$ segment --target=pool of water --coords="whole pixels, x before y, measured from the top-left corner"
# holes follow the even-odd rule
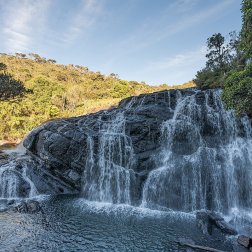
[[[34,214],[24,214],[9,212],[4,212],[0,213],[0,251],[99,251],[187,251],[192,251],[185,247],[180,245],[179,241],[193,240],[198,245],[207,246],[225,251],[233,251],[233,240],[216,231],[212,236],[208,235],[203,235],[197,226],[194,215],[182,213],[158,211],[124,205],[116,205],[93,202],[89,202],[79,198],[65,195],[66,196],[48,197],[43,199],[41,204],[43,208],[44,213]]]

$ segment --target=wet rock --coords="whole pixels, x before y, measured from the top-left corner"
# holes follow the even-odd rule
[[[0,212],[14,212],[32,214],[39,213],[39,212],[43,213],[43,210],[39,202],[35,200],[30,200],[22,199],[24,200],[18,199],[14,200],[14,199],[9,200],[7,199],[1,199],[0,202]]]
[[[70,170],[67,175],[68,175],[68,177],[74,181],[77,181],[81,179],[80,175],[78,173],[71,170]]]
[[[225,161],[221,146],[229,141],[227,134],[230,134],[229,124],[220,100],[218,91],[213,90],[203,91],[193,89],[162,91],[150,94],[127,98],[119,103],[119,107],[83,116],[56,120],[45,123],[32,131],[25,139],[23,145],[27,150],[27,154],[33,158],[34,163],[28,171],[31,179],[40,193],[48,194],[71,193],[80,193],[86,182],[88,188],[92,183],[97,184],[101,162],[101,147],[105,140],[100,138],[109,129],[103,126],[108,126],[113,128],[123,120],[123,130],[116,136],[106,140],[114,142],[109,146],[102,147],[105,151],[103,160],[121,174],[126,162],[131,160],[129,152],[133,152],[132,164],[129,169],[134,179],[130,180],[130,196],[131,204],[138,204],[143,197],[143,187],[151,171],[161,166],[164,159],[160,151],[167,145],[172,152],[172,166],[171,172],[164,172],[166,182],[160,190],[157,185],[150,194],[150,202],[176,210],[190,211],[196,208],[200,209],[206,205],[208,209],[215,209],[215,187],[213,182],[217,166],[225,170]],[[238,191],[250,191],[250,184],[244,170],[241,166],[238,177],[245,180],[238,184],[244,185]],[[213,218],[215,226],[227,233],[234,234],[235,232],[224,221]],[[219,195],[227,195],[225,183],[227,177],[224,171],[219,177],[218,185]],[[211,148],[218,148],[220,159],[211,152]],[[196,200],[191,194],[193,186],[197,187]],[[227,199],[222,199],[223,209],[227,209]],[[249,197],[248,193],[243,196],[242,202],[248,201]],[[115,191],[116,184],[113,180],[109,186]],[[189,189],[182,192],[180,185],[185,185]],[[82,180],[83,174],[87,174],[90,179]],[[202,221],[202,228],[210,226],[204,224],[210,221]],[[117,121],[119,114],[123,114],[121,121]],[[192,175],[198,180],[194,186]],[[90,137],[92,141],[92,152],[89,141]],[[202,187],[207,191],[206,199]],[[119,201],[113,198],[113,201],[118,202],[124,197],[120,197]],[[92,166],[92,179],[89,170]],[[116,183],[122,187],[125,183]],[[168,128],[163,127],[168,121]],[[185,205],[185,199],[190,201]],[[168,182],[171,178],[174,183]],[[214,158],[215,164],[211,165]],[[103,176],[111,177],[104,173]],[[194,175],[199,173],[199,178]],[[91,151],[93,156],[89,158]],[[195,157],[191,157],[194,153]]]
[[[240,236],[239,236],[237,240],[238,244],[239,244],[248,249],[251,251],[252,251],[252,238],[242,235]]]
[[[132,202],[138,202],[142,198],[141,191],[142,186],[147,177],[146,174],[155,168],[154,157],[158,152],[161,145],[160,137],[161,135],[161,126],[163,122],[172,118],[177,101],[178,93],[185,96],[190,96],[196,92],[192,89],[178,91],[174,90],[160,92],[128,98],[121,102],[118,107],[108,110],[84,116],[59,120],[55,120],[44,124],[33,130],[24,141],[24,146],[28,151],[28,155],[32,156],[35,162],[39,164],[30,171],[32,177],[39,177],[34,179],[36,188],[44,190],[42,193],[52,194],[63,193],[75,193],[81,191],[81,178],[85,171],[89,152],[87,140],[92,135],[93,143],[94,162],[97,162],[99,152],[100,130],[106,122],[112,121],[118,113],[124,112],[125,126],[125,134],[130,139],[134,152],[134,164],[131,168],[139,178],[140,174],[144,174],[140,179],[136,180],[138,184],[132,185],[131,197],[133,197]],[[192,134],[185,132],[186,140],[178,136],[177,145],[173,147],[180,153],[185,154],[187,150],[194,151],[198,148],[198,144],[193,148],[184,148],[184,146],[192,146],[187,141]],[[53,186],[55,180],[57,185],[61,180],[62,186]],[[98,164],[96,164],[93,170],[99,170]],[[183,147],[183,151],[179,151],[179,147]],[[125,162],[122,157],[120,162]],[[117,159],[113,156],[113,160]],[[49,182],[49,186],[45,185]],[[124,144],[123,139],[121,144]],[[42,176],[41,180],[38,178]]]
[[[0,195],[5,198],[12,197],[28,197],[31,188],[29,183],[24,179],[22,174],[16,170],[6,169],[1,173],[1,177],[0,177],[2,181],[6,181],[8,183],[2,183],[0,186]]]
[[[179,237],[178,242],[181,246],[185,246],[185,244],[190,244],[195,245],[195,243],[192,239],[186,238],[180,238]],[[192,248],[186,248],[186,252],[193,252],[196,251]]]
[[[236,230],[226,222],[223,220],[221,221],[214,221],[214,224],[223,232],[230,235],[236,235],[238,234]]]
[[[39,202],[34,200],[26,200],[28,201],[23,201],[19,204],[16,206],[15,206],[13,210],[16,212],[23,213],[33,214],[35,213],[42,212],[42,209]]]
[[[237,235],[237,231],[230,225],[225,221],[223,217],[216,213],[211,211],[198,211],[196,214],[196,218],[198,227],[201,229],[204,234],[209,234],[211,235],[213,231],[213,227],[215,227],[219,229],[222,232],[229,235]]]
[[[14,201],[16,200],[12,199],[7,201],[7,205],[10,206],[14,204],[16,202]]]
[[[0,150],[0,166],[3,165],[7,164],[9,161],[8,162],[9,155],[5,153]]]
[[[9,155],[4,152],[0,150],[0,160],[5,159],[7,159]]]

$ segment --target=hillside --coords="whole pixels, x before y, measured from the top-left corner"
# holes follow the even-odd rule
[[[17,81],[23,90],[22,95],[7,98],[4,96],[0,97],[0,134],[0,140],[17,140],[22,138],[33,128],[43,122],[57,118],[61,118],[82,115],[115,106],[121,99],[131,96],[168,89],[186,88],[195,86],[193,82],[189,82],[183,85],[177,86],[159,85],[161,86],[152,86],[148,85],[143,82],[139,83],[135,81],[127,81],[119,79],[115,73],[108,76],[103,75],[99,72],[95,72],[89,71],[87,67],[72,65],[64,65],[58,64],[53,60],[43,58],[36,54],[31,54],[27,56],[23,54],[10,55],[4,54],[0,54],[0,63],[3,67],[0,73],[0,86],[6,84],[6,78],[11,89],[12,87],[12,80]]]

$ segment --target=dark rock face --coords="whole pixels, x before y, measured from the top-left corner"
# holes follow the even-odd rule
[[[212,234],[213,228],[214,227],[219,229],[220,231],[229,235],[237,235],[237,231],[233,228],[218,214],[214,212],[208,211],[200,211],[196,213],[197,224],[204,234]]]
[[[130,183],[136,188],[129,193],[134,202],[140,201],[141,197],[142,186],[149,172],[156,167],[155,155],[159,152],[161,144],[160,140],[162,123],[173,116],[173,110],[177,103],[178,95],[189,96],[196,92],[192,89],[179,91],[166,91],[135,97],[128,98],[122,101],[117,108],[88,115],[79,117],[59,120],[46,123],[32,131],[24,141],[24,146],[37,164],[33,171],[29,171],[35,184],[43,184],[42,192],[60,193],[81,191],[83,181],[82,180],[89,154],[88,139],[91,136],[93,140],[93,149],[94,159],[97,160],[100,153],[99,147],[101,143],[101,128],[105,125],[112,121],[116,121],[118,114],[122,113],[124,122],[123,131],[118,134],[124,134],[131,142],[129,147],[133,147],[134,157],[134,161],[130,168],[133,173],[132,178]],[[183,152],[193,151],[193,148],[187,148],[186,139],[191,132],[177,132],[177,143],[174,147],[174,151]],[[114,156],[112,158],[115,165],[129,161],[125,160],[118,161]],[[60,186],[52,186],[55,182],[63,184]],[[121,158],[130,158],[127,155]],[[35,183],[37,179],[41,183]],[[182,151],[180,146],[184,146]],[[50,188],[46,185],[50,184]],[[125,139],[120,140],[125,142]],[[98,159],[97,163],[101,162]]]
[[[153,157],[160,147],[160,127],[163,122],[172,116],[170,109],[169,104],[174,107],[176,103],[176,91],[170,93],[164,92],[125,99],[120,104],[118,108],[107,111],[102,111],[95,114],[50,122],[42,125],[30,133],[30,135],[25,139],[24,144],[28,151],[38,163],[34,171],[31,171],[33,180],[36,176],[38,180],[46,182],[42,187],[47,187],[47,184],[54,184],[53,180],[61,181],[64,185],[61,189],[53,189],[54,192],[61,193],[65,192],[66,184],[72,192],[81,191],[82,177],[88,157],[88,151],[87,140],[90,135],[94,142],[94,156],[98,155],[99,143],[99,137],[101,125],[114,119],[118,113],[124,113],[125,123],[125,133],[131,140],[135,159],[134,164],[131,168],[135,171],[135,183],[141,184],[145,179],[148,173],[155,166]],[[140,194],[141,188],[139,192],[133,191],[132,195],[139,199],[141,196]],[[185,95],[194,92],[189,90],[184,90]],[[47,179],[53,181],[48,183]],[[43,190],[44,192],[51,189]]]
[[[117,203],[140,204],[142,199],[163,207],[187,211],[204,208],[216,210],[222,212],[232,207],[232,197],[228,195],[229,190],[237,194],[237,198],[241,199],[238,203],[245,207],[251,207],[252,203],[250,199],[252,185],[246,170],[251,164],[251,160],[246,156],[242,161],[240,156],[236,156],[237,162],[233,159],[231,167],[238,167],[234,174],[228,174],[227,162],[228,160],[227,151],[231,148],[227,146],[238,137],[247,137],[249,131],[242,121],[236,122],[234,117],[223,109],[218,92],[213,90],[203,91],[192,89],[163,91],[156,93],[131,97],[121,101],[118,107],[113,109],[79,117],[52,121],[41,125],[30,133],[23,143],[33,163],[32,168],[28,170],[28,174],[35,185],[39,193],[74,193],[81,192],[83,196],[91,200],[105,201]],[[149,177],[150,172],[164,164],[165,155],[159,155],[165,148],[172,152],[172,156],[166,163],[167,168]],[[242,179],[240,188],[233,188],[237,183],[237,179]],[[169,164],[174,165],[174,171],[170,171]],[[242,156],[246,155],[246,144]],[[230,184],[230,177],[235,181]],[[219,181],[215,181],[214,177],[218,177]]]

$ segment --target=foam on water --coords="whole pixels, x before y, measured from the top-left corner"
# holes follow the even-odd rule
[[[129,204],[115,204],[103,202],[93,201],[89,201],[85,199],[76,199],[70,204],[74,207],[82,209],[84,211],[89,211],[95,213],[100,213],[110,215],[117,215],[136,216],[140,218],[148,217],[161,218],[165,218],[163,217],[170,218],[176,216],[176,219],[195,219],[195,214],[193,213],[188,213],[169,210],[171,211],[164,211],[147,208],[128,205]]]

